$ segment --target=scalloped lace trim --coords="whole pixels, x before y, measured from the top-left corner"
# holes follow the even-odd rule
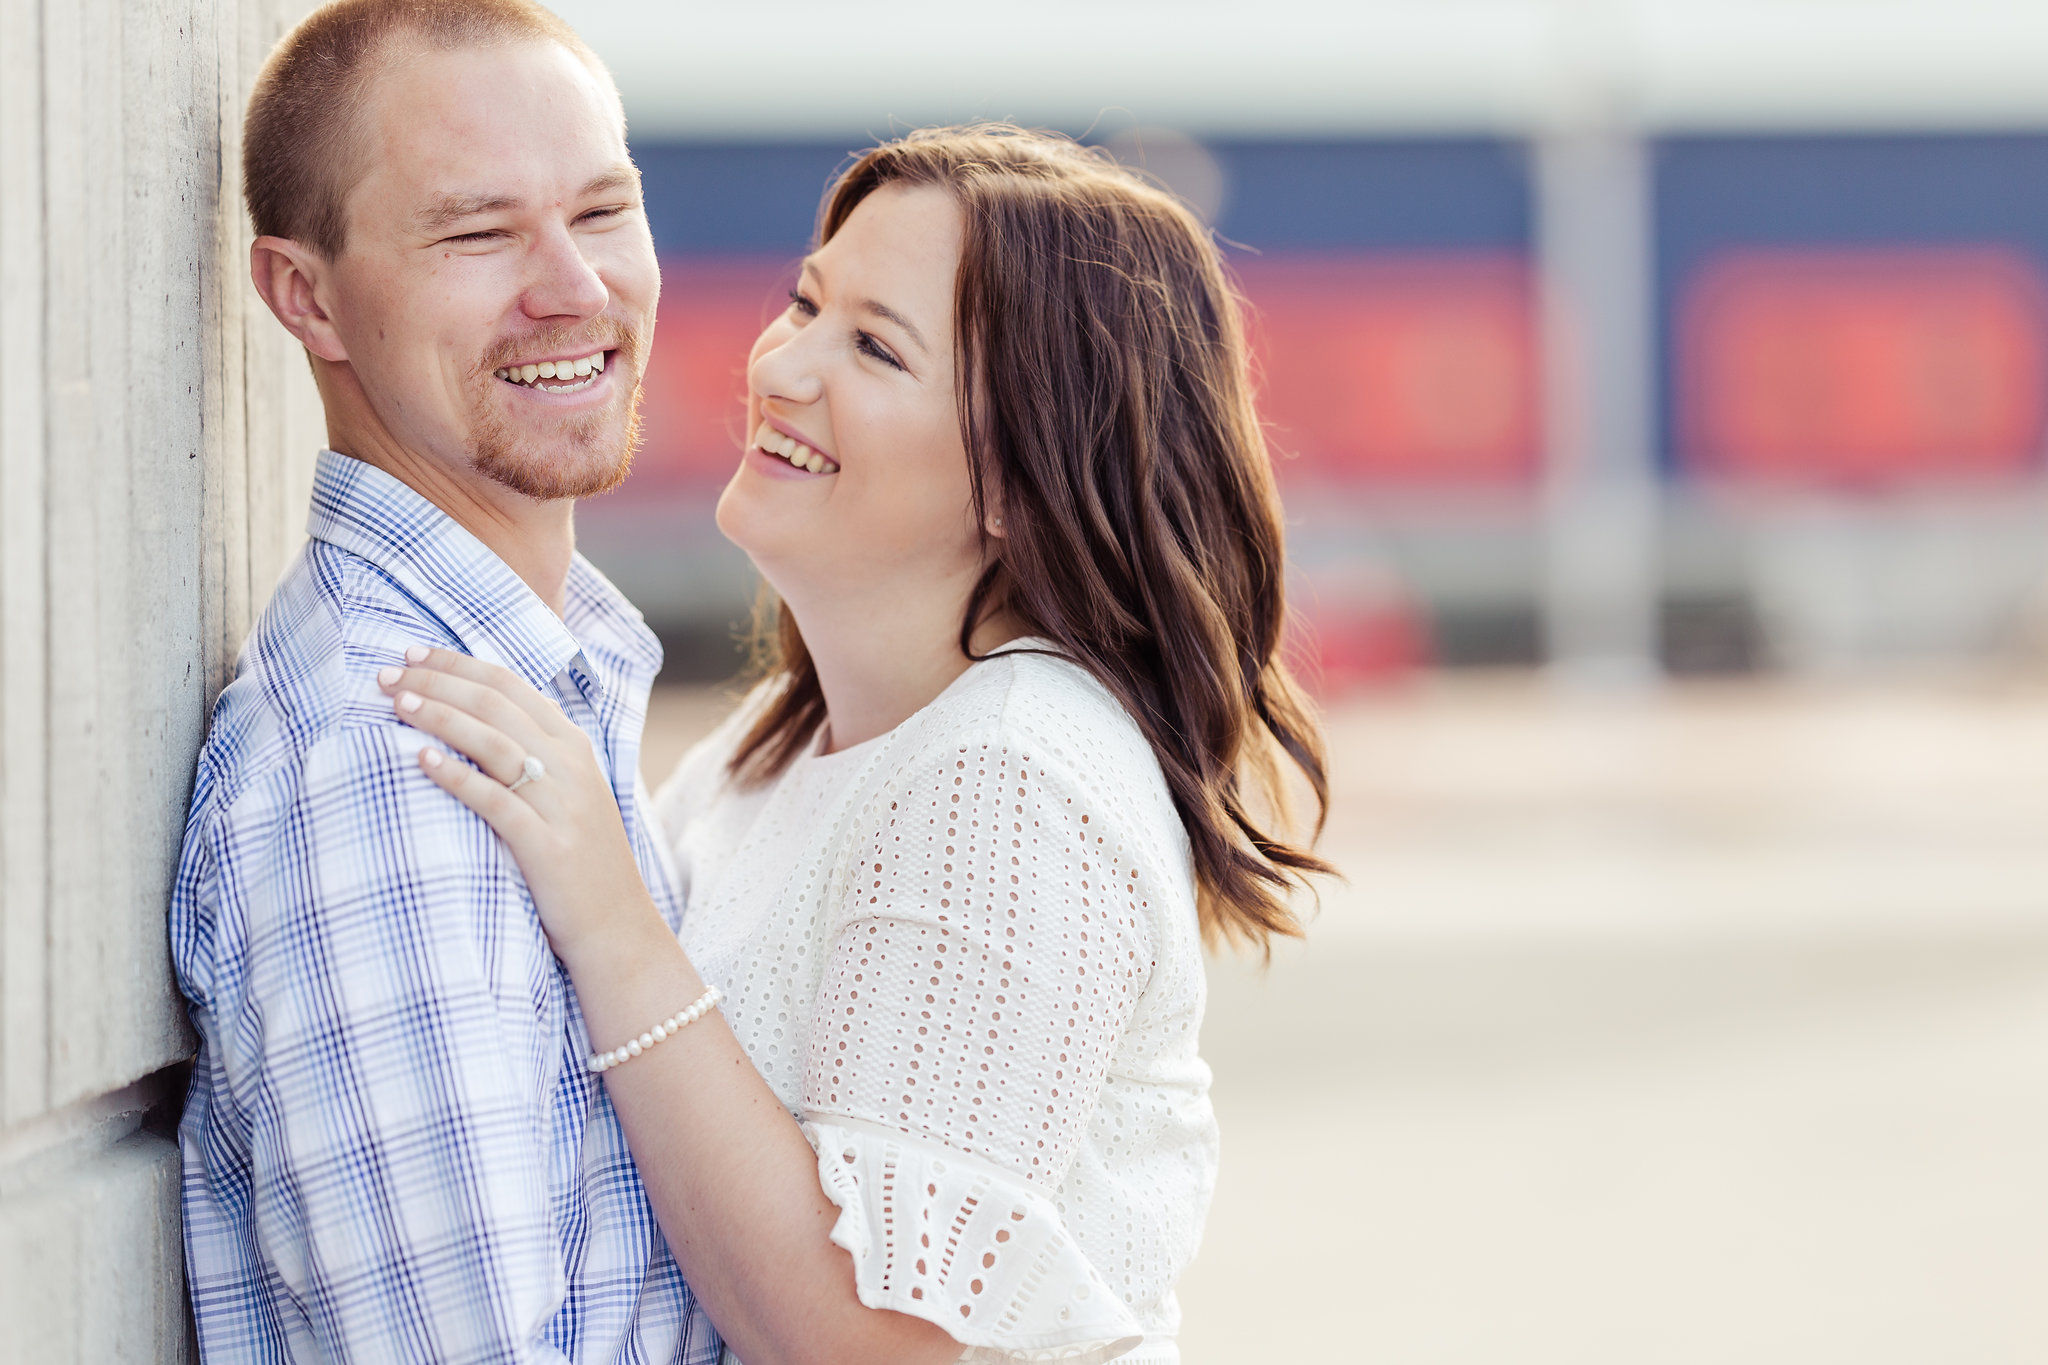
[[[1013,1362],[1065,1362],[1069,1365],[1101,1365],[1140,1345],[1144,1332],[1132,1313],[1075,1246],[1052,1202],[1021,1179],[924,1139],[821,1120],[803,1124],[818,1155],[821,1185],[841,1211],[830,1238],[855,1259],[857,1293],[864,1305],[907,1313],[938,1325],[966,1347],[963,1365],[1009,1365]]]

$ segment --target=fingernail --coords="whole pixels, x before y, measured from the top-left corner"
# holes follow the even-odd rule
[[[427,658],[430,652],[426,647],[415,645],[407,648],[404,655],[409,664],[418,664],[424,662]]]
[[[416,713],[423,704],[423,698],[414,692],[401,693],[397,701],[397,709],[408,714]]]
[[[428,769],[437,769],[442,765],[443,756],[439,750],[431,748],[422,749],[422,761]]]
[[[394,666],[389,666],[379,670],[377,677],[380,685],[388,687],[396,684],[403,677],[403,670]]]

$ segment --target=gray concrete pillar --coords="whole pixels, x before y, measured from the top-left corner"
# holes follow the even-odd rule
[[[1639,137],[1615,127],[1593,124],[1555,132],[1539,140],[1536,153],[1537,249],[1542,286],[1546,375],[1547,465],[1542,613],[1547,661],[1561,680],[1599,685],[1635,685],[1657,676],[1660,500],[1655,451],[1651,194],[1647,151]]]
[[[204,717],[243,633],[297,539],[320,419],[303,360],[250,295],[238,175],[240,111],[257,64],[304,5],[298,0],[5,0],[0,15],[0,399],[0,1362],[177,1361],[187,1353],[178,1235],[176,1149],[142,1124],[146,1110],[175,1115],[175,1069],[193,1044],[169,971],[164,914]]]

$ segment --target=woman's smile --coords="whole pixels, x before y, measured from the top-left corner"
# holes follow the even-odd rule
[[[748,453],[764,455],[792,470],[816,476],[836,474],[839,469],[838,463],[811,444],[779,428],[768,420],[762,420]]]

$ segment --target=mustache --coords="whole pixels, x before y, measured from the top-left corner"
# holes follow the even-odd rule
[[[500,368],[534,355],[586,355],[599,350],[615,351],[638,373],[642,341],[639,331],[620,318],[601,317],[579,325],[545,324],[517,336],[504,338],[487,349],[474,368],[475,375],[487,377]]]

